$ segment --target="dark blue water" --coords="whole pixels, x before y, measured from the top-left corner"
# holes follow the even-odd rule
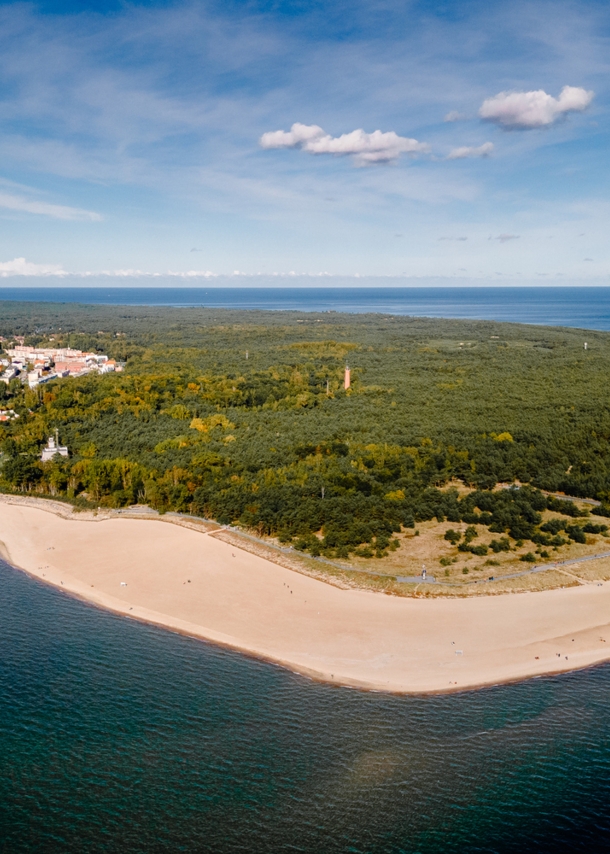
[[[483,319],[610,330],[610,287],[439,287],[406,288],[378,287],[279,288],[160,288],[76,288],[22,288],[0,287],[0,299],[98,304],[179,306],[202,306],[222,308],[310,311],[331,311],[356,313],[373,312],[418,316]]]
[[[600,852],[610,850],[610,667],[451,696],[393,697],[316,684],[274,666],[101,611],[66,596],[0,563],[0,853],[59,852],[66,854],[189,852],[261,852],[353,852],[359,854],[510,852]]]

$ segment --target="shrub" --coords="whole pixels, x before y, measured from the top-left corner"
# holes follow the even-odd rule
[[[510,551],[510,542],[508,537],[502,537],[498,540],[494,539],[490,542],[490,547],[494,553],[498,553],[504,551]]]
[[[546,522],[540,526],[540,531],[549,533],[555,535],[559,533],[560,531],[565,530],[566,522],[560,519],[551,519]]]
[[[552,496],[547,496],[547,505],[548,509],[572,517],[585,517],[589,515],[589,510],[580,510],[574,502],[556,498]]]
[[[586,537],[582,527],[575,525],[573,526],[567,526],[566,531],[568,535],[574,542],[582,544],[586,544]]]
[[[481,556],[488,554],[488,546],[481,544],[482,545],[472,546],[470,550],[474,555]]]
[[[608,529],[608,525],[599,525],[592,523],[588,522],[581,528],[585,533],[596,534],[606,533]]]
[[[520,557],[520,561],[531,563],[535,563],[536,561],[536,556],[533,552],[528,552]]]
[[[464,540],[467,544],[478,536],[476,528],[472,525],[467,527],[464,536]]]

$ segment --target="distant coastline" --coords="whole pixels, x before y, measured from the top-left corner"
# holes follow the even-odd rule
[[[375,313],[461,319],[476,319],[610,331],[610,287],[601,282],[594,285],[552,285],[500,284],[488,285],[404,284],[405,280],[381,278],[339,280],[333,276],[323,288],[316,284],[320,278],[308,277],[306,285],[295,286],[293,277],[250,277],[248,287],[239,286],[240,278],[220,277],[186,286],[183,279],[163,280],[161,276],[153,287],[148,279],[145,284],[126,286],[123,279],[118,286],[113,278],[82,281],[72,277],[69,285],[39,285],[37,280],[27,279],[19,286],[0,284],[0,301],[74,303],[102,305],[183,306],[199,306],[260,311],[281,311],[359,313]]]

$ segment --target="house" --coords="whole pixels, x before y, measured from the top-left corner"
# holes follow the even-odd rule
[[[41,376],[41,371],[37,369],[29,371],[27,377],[27,381],[30,388],[31,389],[35,388],[39,383]]]
[[[68,448],[64,446],[59,446],[58,434],[56,430],[55,437],[49,437],[47,446],[42,450],[41,457],[42,462],[46,462],[51,460],[58,454],[63,457],[68,457]]]
[[[11,380],[16,378],[20,375],[20,370],[15,366],[9,366],[0,376],[0,380],[4,382],[8,385]]]
[[[26,346],[22,344],[6,351],[10,358],[12,363],[0,378],[7,383],[25,369],[30,368],[27,380],[31,389],[36,388],[40,383],[59,377],[80,377],[92,372],[106,373],[123,370],[123,365],[112,360],[105,354],[85,352],[70,348],[40,348]],[[8,376],[11,369],[17,372]]]

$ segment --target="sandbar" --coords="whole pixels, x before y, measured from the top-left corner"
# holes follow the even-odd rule
[[[74,596],[120,614],[223,645],[271,661],[312,678],[355,688],[400,693],[421,693],[457,691],[591,666],[610,659],[610,582],[584,584],[564,589],[468,598],[403,598],[363,590],[341,589],[279,565],[208,534],[156,519],[103,518],[56,512],[3,496],[0,501],[0,554],[6,562]]]

